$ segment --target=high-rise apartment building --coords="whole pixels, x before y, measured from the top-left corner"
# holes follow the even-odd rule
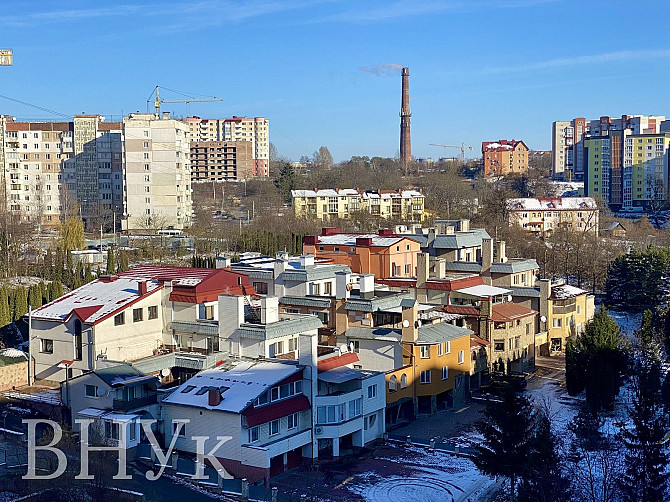
[[[523,141],[513,140],[500,140],[493,142],[482,142],[482,148],[484,176],[502,176],[515,173],[525,173],[528,169],[528,157],[529,149]]]
[[[61,217],[77,211],[89,226],[101,224],[111,227],[115,211],[120,216],[123,212],[123,200],[122,149],[123,135],[121,123],[104,121],[104,117],[97,115],[79,115],[71,122],[18,122],[12,117],[0,117],[0,166],[2,170],[3,200],[9,212],[40,226],[54,226],[60,223]]]
[[[246,141],[252,143],[252,151],[253,167],[251,175],[265,177],[269,176],[269,123],[268,119],[261,117],[250,118],[233,116],[232,118],[212,119],[202,119],[198,117],[190,117],[183,120],[189,127],[189,141],[194,142],[203,142],[220,141],[231,142]]]
[[[251,178],[253,172],[252,143],[247,141],[201,141],[190,143],[191,180],[195,182],[202,181],[234,181]]]
[[[584,188],[585,195],[593,197],[615,210],[636,207],[648,208],[653,204],[659,205],[668,200],[668,153],[670,146],[670,132],[663,132],[643,134],[634,134],[630,129],[609,131],[597,136],[591,136],[584,139],[584,157],[585,161]]]
[[[189,158],[190,146],[188,135],[188,125],[178,120],[172,119],[165,112],[160,120],[153,114],[135,113],[123,118],[123,126],[125,138],[124,149],[126,184],[125,200],[126,212],[123,228],[130,230],[171,228],[182,229],[190,224],[193,209],[191,195],[191,175]]]
[[[584,138],[603,135],[613,131],[623,131],[629,129],[632,134],[654,134],[660,132],[660,123],[665,120],[665,116],[624,115],[620,118],[612,118],[608,116],[603,116],[598,119],[589,120],[584,118],[575,118],[570,121],[555,121],[552,126],[552,177],[559,180],[584,180],[585,163],[584,144]]]

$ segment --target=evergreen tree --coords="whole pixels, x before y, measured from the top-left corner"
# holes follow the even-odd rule
[[[99,278],[101,277],[102,273],[102,272],[99,265],[98,265],[96,273],[96,277]]]
[[[53,296],[52,300],[62,297],[64,293],[63,283],[59,281],[56,281],[52,283],[54,285],[53,290]]]
[[[93,280],[93,277],[90,264],[87,264],[84,273],[84,284],[87,284]]]
[[[14,289],[14,302],[13,317],[13,321],[18,321],[24,315],[28,312],[28,301],[25,288],[19,286]]]
[[[129,268],[129,264],[128,255],[126,251],[122,250],[120,252],[119,250],[118,265],[118,271],[120,272],[124,272],[128,270]]]
[[[12,322],[12,317],[10,309],[10,301],[9,294],[6,288],[3,286],[0,290],[0,329],[6,326]]]
[[[107,274],[115,274],[116,272],[116,263],[114,251],[112,247],[109,247],[107,253],[106,275]]]
[[[622,375],[627,367],[627,354],[628,346],[625,339],[620,332],[620,328],[603,307],[587,324],[583,333],[577,336],[576,340],[569,340],[566,346],[566,386],[569,393],[575,395],[586,389],[586,402],[593,410],[612,409],[615,397],[622,383]]]
[[[83,268],[81,261],[78,261],[73,275],[73,279],[71,289],[76,289],[82,286],[84,273]]]
[[[290,204],[292,201],[291,191],[297,187],[298,178],[293,167],[289,162],[284,162],[280,168],[279,176],[274,181],[274,183],[285,203]]]
[[[518,500],[522,502],[567,502],[570,498],[570,482],[563,473],[561,467],[561,458],[558,450],[557,439],[551,429],[551,421],[545,412],[539,412],[536,417],[535,430],[533,434],[528,462],[529,467],[527,473],[523,477],[519,485],[519,493]]]
[[[577,414],[573,419],[569,425],[570,430],[575,434],[581,446],[590,451],[596,449],[602,445],[602,436],[599,429],[602,425],[604,420],[595,412],[587,406],[582,406]]]
[[[484,439],[482,443],[475,447],[477,451],[473,460],[478,469],[485,474],[510,478],[510,500],[514,500],[517,480],[528,471],[532,439],[534,412],[533,408],[528,398],[508,388],[503,394],[501,403],[489,402],[483,412],[485,419],[477,423],[475,427],[483,435]]]
[[[625,501],[636,502],[660,502],[667,500],[666,495],[669,475],[666,469],[668,464],[668,456],[663,439],[667,431],[668,419],[661,405],[661,391],[660,368],[657,362],[647,359],[641,363],[637,374],[634,378],[632,407],[629,411],[632,427],[623,429],[621,435],[626,451],[626,470],[621,483],[621,488]]]
[[[39,308],[42,304],[41,292],[39,290],[39,285],[35,285],[29,289],[28,296],[28,302],[30,306],[34,309]]]

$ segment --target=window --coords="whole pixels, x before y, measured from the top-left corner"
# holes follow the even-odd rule
[[[85,386],[85,396],[91,398],[97,398],[98,396],[98,387],[94,385],[90,385],[88,384],[86,385]]]
[[[49,339],[40,339],[40,352],[43,353],[49,354],[53,354],[53,340]]]
[[[400,388],[403,389],[407,388],[407,375],[404,373],[401,375]]]
[[[136,430],[135,421],[131,421],[133,422],[130,422],[129,433],[129,440],[131,441],[135,441],[136,439]]]
[[[134,309],[133,310],[133,322],[139,322],[143,320],[143,309],[141,308],[136,308]]]
[[[114,422],[105,420],[105,437],[109,439],[113,439],[118,440],[119,438],[119,423]]]
[[[249,429],[249,443],[254,442],[259,440],[259,426],[256,426]]]
[[[270,436],[277,435],[279,432],[280,422],[277,418],[276,420],[272,420],[268,425],[268,432]]]
[[[420,348],[420,356],[422,359],[426,359],[430,358],[430,346],[426,345],[422,345]]]
[[[182,422],[174,423],[173,421],[173,435],[177,434],[179,436],[185,437],[186,435],[186,424]]]
[[[397,391],[397,377],[394,375],[392,375],[389,379],[389,385],[388,383],[389,388],[389,392],[393,392]]]
[[[252,285],[256,292],[256,293],[261,294],[268,294],[268,284],[263,282],[253,282]]]
[[[576,308],[576,313],[579,314],[581,313],[581,305],[577,305]]]
[[[423,384],[427,384],[431,383],[431,371],[429,370],[422,370],[420,374],[420,383]]]
[[[360,353],[360,341],[356,340],[355,340],[350,343],[353,345],[353,352],[358,353]]]
[[[125,313],[123,312],[114,316],[114,325],[117,326],[125,324]]]
[[[552,322],[552,327],[555,328],[561,328],[562,326],[562,319],[560,318],[554,318]]]
[[[315,295],[320,295],[320,284],[316,283],[313,283],[312,286],[312,294]]]
[[[448,366],[444,366],[442,369],[442,380],[447,380],[448,378]]]
[[[286,427],[290,430],[291,429],[297,428],[299,423],[299,413],[293,413],[287,417],[288,427]]]
[[[437,355],[438,357],[443,355],[443,344],[441,343],[440,342],[437,346]]]
[[[372,386],[368,386],[368,399],[375,398],[377,394],[377,385],[370,385]]]
[[[214,318],[214,305],[205,305],[204,308],[204,319],[209,320],[213,320]]]
[[[158,318],[158,306],[149,306],[148,309],[148,318],[149,320]]]
[[[324,284],[324,295],[329,296],[333,295],[332,294],[332,282],[327,282],[325,283]]]
[[[446,341],[448,342],[445,342],[445,354],[449,354],[451,351],[450,345],[450,341]]]
[[[352,419],[356,417],[361,415],[361,411],[362,399],[356,399],[354,400],[350,400],[349,403],[349,419]],[[342,415],[341,420],[342,420],[346,419]]]
[[[463,364],[464,362],[464,351],[462,350],[461,349],[458,353],[458,364]]]

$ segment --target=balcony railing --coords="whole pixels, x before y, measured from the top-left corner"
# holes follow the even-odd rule
[[[113,402],[113,409],[116,411],[122,411],[126,412],[135,409],[157,403],[157,394],[151,394],[146,396],[130,399],[132,400],[114,399]]]

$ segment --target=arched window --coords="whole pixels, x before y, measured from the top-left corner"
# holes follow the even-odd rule
[[[394,375],[392,375],[389,380],[389,392],[395,392],[397,389],[397,377]]]
[[[82,360],[82,324],[79,319],[75,319],[74,324],[74,332],[75,330],[74,339],[74,360]]]
[[[407,376],[404,372],[401,376],[400,387],[402,389],[406,388],[407,386]]]

